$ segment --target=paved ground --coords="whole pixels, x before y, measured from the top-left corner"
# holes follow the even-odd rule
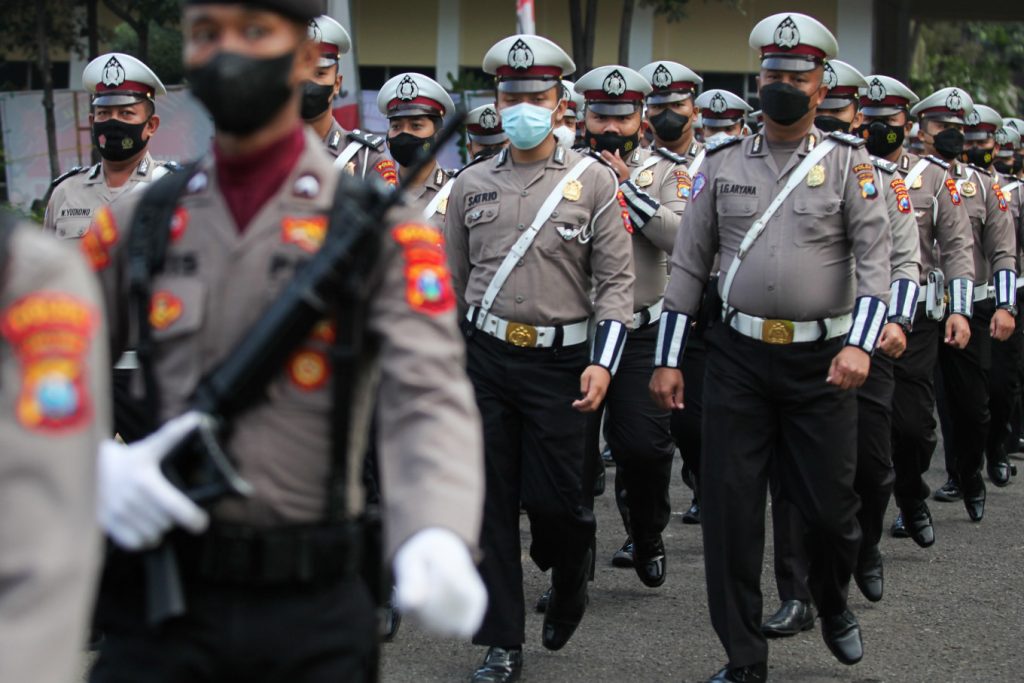
[[[865,658],[858,666],[846,667],[833,660],[816,629],[789,640],[772,642],[770,658],[770,681],[802,683],[840,681],[851,683],[1017,681],[1024,679],[1017,657],[1024,628],[1024,598],[1020,589],[1024,566],[1024,538],[1019,520],[1024,509],[1024,476],[1003,490],[990,486],[986,516],[982,524],[971,524],[961,503],[931,503],[938,541],[930,550],[919,549],[911,540],[883,539],[886,575],[885,600],[873,606],[855,588],[851,604],[864,630]],[[725,657],[708,619],[700,528],[683,525],[676,513],[666,533],[670,578],[661,589],[646,589],[630,570],[612,569],[608,559],[623,539],[611,492],[614,470],[609,470],[608,493],[597,500],[598,534],[598,567],[588,612],[572,641],[561,652],[547,652],[540,644],[541,615],[528,614],[523,681],[568,683],[625,681],[639,683],[703,681],[723,664]],[[389,683],[467,681],[484,650],[462,642],[429,637],[405,622],[396,642],[384,647],[383,680]],[[771,564],[770,527],[764,573],[765,610],[770,613],[778,605]],[[531,603],[547,584],[525,555],[527,600]],[[672,491],[674,509],[681,512],[689,503],[689,492],[676,478]],[[944,481],[944,472],[934,467],[928,479],[935,488]],[[524,547],[528,546],[529,534],[524,527]],[[943,463],[940,452],[933,462]]]

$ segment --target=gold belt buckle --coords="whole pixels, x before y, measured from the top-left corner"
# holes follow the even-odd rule
[[[789,344],[793,343],[794,337],[794,325],[793,321],[774,319],[768,319],[763,322],[761,339],[765,342],[771,344]]]
[[[506,341],[514,346],[526,348],[527,347],[535,347],[537,342],[538,334],[536,327],[526,324],[509,322],[507,326],[506,333]]]

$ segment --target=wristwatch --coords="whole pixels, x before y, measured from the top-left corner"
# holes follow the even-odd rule
[[[1008,305],[1002,305],[997,308],[1007,311],[1011,316],[1016,317],[1018,312],[1018,307],[1015,305],[1006,304]]]
[[[887,323],[893,323],[899,325],[905,334],[910,334],[912,330],[912,318],[905,316],[893,316],[887,319]]]

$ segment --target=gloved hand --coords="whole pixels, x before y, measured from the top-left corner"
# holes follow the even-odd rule
[[[634,181],[628,180],[620,184],[619,188],[622,193],[633,227],[640,231],[655,214],[660,206],[659,202],[646,192],[635,185]]]
[[[478,630],[487,607],[487,593],[464,542],[450,530],[435,527],[422,530],[415,534],[400,547],[394,558],[396,606],[401,612],[414,615],[429,629],[439,634],[468,638]]]
[[[129,445],[106,439],[100,446],[98,468],[98,515],[101,526],[120,547],[135,551],[156,546],[166,531],[176,524],[198,534],[207,527],[209,520],[207,514],[167,480],[160,468],[161,461],[198,427],[202,419],[200,413],[190,412],[171,420],[145,439]]]

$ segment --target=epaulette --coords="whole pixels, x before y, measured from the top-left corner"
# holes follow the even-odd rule
[[[738,136],[730,136],[730,137],[718,139],[705,145],[706,154],[709,155],[716,153],[721,150],[741,142],[745,138]]]
[[[331,133],[327,141],[327,145],[329,149],[335,152],[339,151],[340,144],[342,137],[342,131],[335,128]]]
[[[987,176],[992,177],[992,173],[989,171],[976,166],[972,164],[968,164],[969,168],[979,173],[983,174]]]
[[[444,168],[438,167],[435,172],[434,177],[434,184],[439,186],[443,185],[448,179],[450,175]]]
[[[56,188],[60,184],[67,179],[75,175],[88,171],[90,167],[75,166],[52,181],[50,186],[51,190]]]
[[[160,165],[165,168],[172,173],[178,173],[184,171],[185,167],[181,164],[175,161],[163,161]]]
[[[875,156],[870,156],[872,164],[877,168],[891,175],[895,173],[898,169],[898,164]]]
[[[453,170],[449,172],[449,175],[455,179],[468,169],[484,161],[492,159],[498,155],[498,152],[491,152],[493,153],[479,155],[470,160],[467,164],[460,169]]]
[[[662,147],[659,147],[654,150],[657,153],[676,164],[683,164],[686,162],[686,158],[682,155],[680,155]]]
[[[366,133],[356,129],[347,134],[348,139],[358,142],[369,148],[379,151],[383,149],[385,141],[384,136]]]
[[[856,148],[861,148],[865,146],[866,142],[860,137],[840,131],[834,131],[828,135],[830,138],[848,146]]]
[[[585,154],[590,156],[610,169],[615,170],[608,161],[603,158],[600,153],[590,148],[583,150],[578,150]]]
[[[950,164],[944,160],[937,157],[933,155],[928,155],[924,158],[930,162],[946,170],[950,169]]]

